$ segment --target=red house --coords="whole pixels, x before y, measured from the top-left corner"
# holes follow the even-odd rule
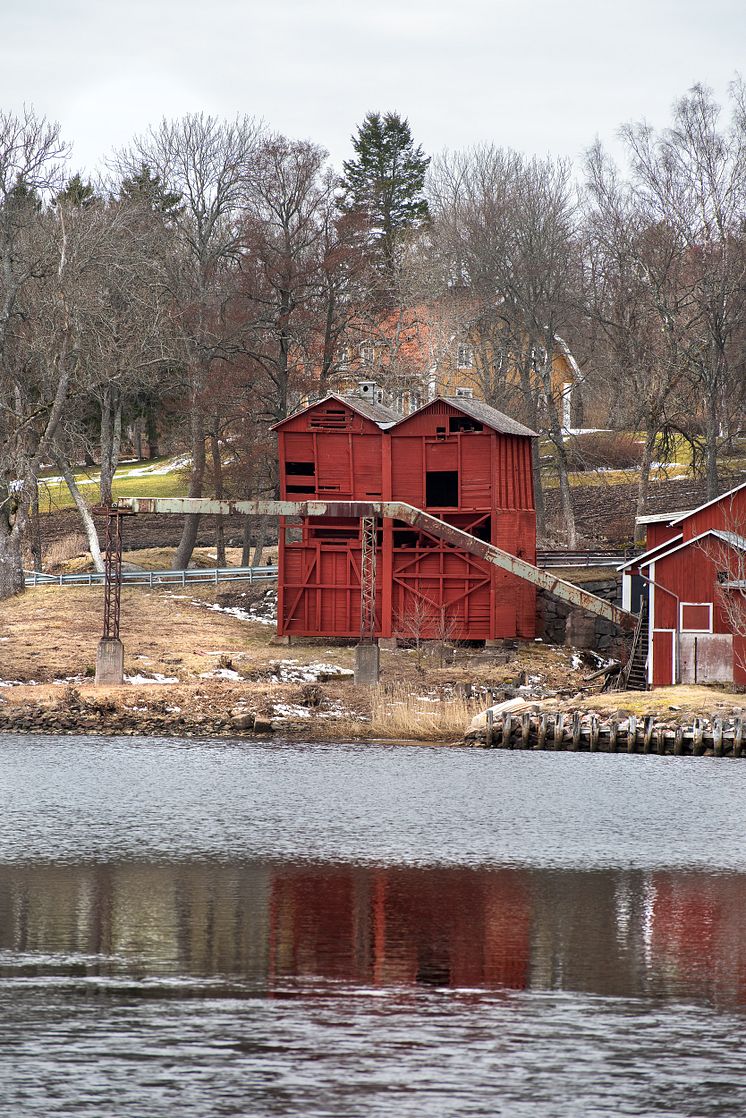
[[[391,500],[406,502],[534,564],[536,537],[532,474],[532,441],[534,433],[485,403],[466,397],[440,397],[404,418],[374,400],[353,396],[330,396],[278,424],[281,499]],[[378,527],[376,635],[480,640],[535,635],[535,587],[404,523],[384,518]],[[281,524],[279,553],[280,575],[278,629],[284,635],[359,637],[361,540],[359,518],[306,518],[297,525]]]
[[[723,682],[746,683],[746,483],[692,510],[656,522],[652,547],[623,567],[623,606],[636,610],[640,601],[648,602],[648,682],[653,686],[698,682],[702,683]]]

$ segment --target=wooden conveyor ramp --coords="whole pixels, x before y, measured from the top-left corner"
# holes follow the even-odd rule
[[[337,501],[223,500],[196,498],[159,498],[121,497],[114,502],[113,509],[133,513],[232,515],[306,518],[310,517],[389,518],[406,524],[531,583],[573,606],[605,619],[624,629],[635,629],[637,616],[528,562],[479,539],[409,504],[392,501],[365,502],[353,501]]]

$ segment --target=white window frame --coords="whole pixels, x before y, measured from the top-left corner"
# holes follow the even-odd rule
[[[679,604],[679,630],[683,633],[713,633],[713,603],[709,602],[687,602],[681,601]],[[683,611],[686,606],[702,607],[705,606],[709,609],[709,620],[707,628],[685,628],[683,622]]]
[[[365,341],[360,344],[359,350],[360,360],[363,365],[373,365],[375,360],[375,348],[373,343],[369,341]]]
[[[457,347],[456,365],[457,369],[469,369],[473,367],[474,363],[474,350],[472,345],[467,342],[460,342]]]

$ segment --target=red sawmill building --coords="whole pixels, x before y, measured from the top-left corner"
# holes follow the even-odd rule
[[[675,683],[735,683],[746,686],[746,484],[742,484],[691,511],[640,518],[647,526],[647,551],[622,566],[622,606],[636,612],[645,604],[648,612],[648,640],[647,669],[649,686],[666,686]]]
[[[372,397],[331,395],[277,424],[281,498],[286,500],[397,501],[408,503],[533,564],[536,559],[536,525],[532,473],[532,431],[483,402],[466,396],[438,397],[404,418]],[[486,640],[515,637],[533,638],[536,625],[536,589],[532,584],[396,520],[380,518],[377,528],[375,636],[387,638],[398,636],[431,639]],[[355,637],[360,636],[361,530],[359,517],[335,518],[324,517],[280,524],[278,629],[281,635]]]

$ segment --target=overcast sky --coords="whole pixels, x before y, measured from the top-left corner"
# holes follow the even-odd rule
[[[487,141],[533,153],[579,157],[597,135],[612,147],[620,123],[645,117],[658,126],[668,122],[672,102],[697,80],[711,86],[722,101],[736,72],[746,72],[746,1],[737,0],[428,0],[180,0],[0,0],[0,108],[18,110],[24,102],[58,121],[74,147],[74,163],[90,170],[113,148],[162,118],[200,110],[227,116],[246,112],[294,138],[310,138],[326,147],[337,164],[350,155],[350,136],[367,111],[393,109],[408,117],[416,140],[430,153]]]

